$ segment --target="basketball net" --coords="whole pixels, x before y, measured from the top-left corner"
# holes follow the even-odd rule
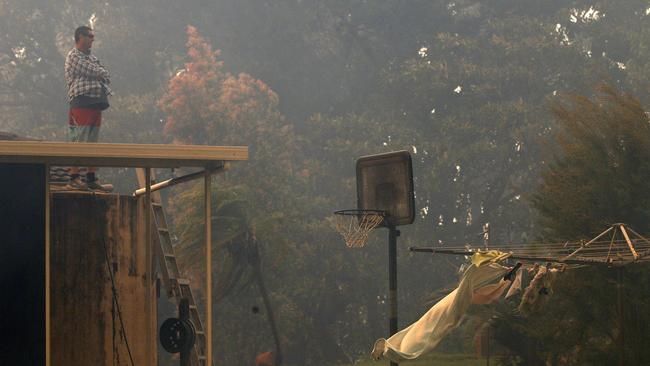
[[[335,212],[333,220],[334,227],[343,237],[347,246],[351,248],[359,248],[364,246],[368,238],[369,232],[378,226],[384,219],[385,215],[383,211],[367,210],[344,210]]]

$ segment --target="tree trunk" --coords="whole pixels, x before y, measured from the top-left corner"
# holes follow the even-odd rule
[[[275,357],[277,366],[281,365],[282,361],[282,355],[281,346],[274,314],[261,272],[261,268],[257,265],[253,265],[254,276],[262,298],[273,337],[274,339],[276,352]]]

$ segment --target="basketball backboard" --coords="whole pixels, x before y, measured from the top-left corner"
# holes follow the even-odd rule
[[[415,220],[414,188],[411,157],[409,151],[398,151],[393,152],[361,157],[357,161],[356,169],[357,187],[358,209],[363,210],[380,210],[386,212],[386,217],[381,226],[396,226],[410,224]]]

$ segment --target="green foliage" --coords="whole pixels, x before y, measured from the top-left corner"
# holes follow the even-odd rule
[[[224,188],[215,188],[212,193],[213,202],[211,222],[214,232],[218,234],[213,241],[215,274],[219,279],[215,293],[218,301],[251,284],[255,271],[260,267],[260,249],[257,235],[265,235],[274,228],[277,217],[264,217],[256,213],[255,209],[251,202],[249,190],[243,186]],[[186,266],[192,277],[204,283],[204,270],[194,265],[203,262],[205,250],[204,221],[200,218],[203,214],[203,195],[202,186],[196,186],[191,189],[181,191],[174,199],[173,208],[176,218],[175,225],[179,233],[179,244],[177,248],[180,254],[180,259]]]
[[[472,355],[462,354],[440,354],[434,353],[415,361],[410,361],[405,365],[414,366],[439,365],[440,366],[481,366],[486,364],[485,360],[476,357]],[[390,364],[388,361],[378,362],[368,359],[361,359],[352,365],[359,366],[385,366]],[[491,357],[492,362],[498,362],[499,358],[497,357]],[[348,366],[346,365],[339,365],[342,366]]]
[[[563,213],[555,222],[527,205],[547,160],[539,146],[565,122],[552,120],[547,104],[559,92],[588,93],[603,80],[638,95],[645,105],[650,89],[650,35],[646,2],[638,0],[570,1],[503,0],[473,1],[342,1],[167,0],[138,0],[133,2],[0,0],[0,130],[57,140],[64,140],[67,108],[62,75],[63,56],[71,46],[74,27],[94,21],[97,38],[94,51],[111,70],[115,93],[103,118],[102,141],[156,143],[175,141],[217,145],[247,145],[251,158],[216,178],[214,212],[233,209],[238,213],[215,216],[217,297],[228,289],[230,296],[219,300],[215,314],[219,363],[231,365],[252,364],[255,354],[273,347],[265,315],[251,315],[250,308],[260,301],[253,268],[232,246],[253,227],[259,248],[261,268],[278,321],[287,364],[329,365],[358,359],[369,352],[374,339],[387,335],[387,282],[385,232],[377,229],[363,250],[348,250],[326,220],[333,210],[355,206],[354,161],[361,155],[404,149],[413,152],[418,215],[415,225],[402,228],[398,266],[401,327],[417,319],[430,305],[429,293],[454,285],[461,258],[413,255],[404,249],[411,245],[475,243],[484,223],[491,223],[491,242],[526,242],[540,232],[545,239],[587,237],[611,221],[625,221],[639,232],[647,231],[644,188],[646,136],[624,126],[601,127],[623,135],[624,148],[611,141],[601,144],[587,119],[579,130],[594,134],[592,154],[576,148],[573,163],[591,167],[590,179],[567,178],[567,183],[549,183],[549,193],[560,192],[573,184],[572,193],[539,203],[549,215],[556,209]],[[551,329],[526,334],[527,322],[520,322],[518,333],[541,351],[535,357],[544,361],[549,347],[564,355],[571,352],[560,346],[580,339],[598,352],[582,352],[580,362],[597,364],[612,337],[588,321],[614,316],[604,299],[602,309],[595,300],[612,293],[607,274],[580,272],[570,275],[566,291],[574,291],[576,304],[560,302],[557,312],[589,308],[576,321],[567,314],[568,331],[554,342]],[[202,271],[201,187],[180,186],[170,197],[176,226],[181,237],[183,266],[199,284]],[[626,114],[625,120],[640,122],[637,106],[617,107],[617,94],[601,106],[599,100],[588,101],[595,121],[606,121],[601,112]],[[628,331],[645,332],[647,301],[640,297],[629,297]],[[132,171],[100,171],[124,193],[133,191]],[[468,325],[444,347],[459,352],[471,352],[466,341],[474,330]],[[591,278],[606,281],[591,303],[588,288],[577,285]],[[588,170],[560,166],[559,161],[552,169],[586,175]],[[625,276],[646,284],[641,270],[631,269]],[[583,108],[567,99],[559,106],[570,112]],[[582,218],[579,205],[587,205],[594,214]],[[569,133],[559,147],[576,143]],[[634,155],[640,163],[618,165]],[[575,214],[574,226],[562,220]],[[612,189],[605,198],[595,192]],[[632,345],[638,336],[625,338]]]
[[[249,138],[252,171],[228,175],[228,182],[215,188],[211,224],[216,235],[212,244],[214,251],[215,300],[222,302],[224,307],[241,300],[242,294],[254,284],[261,295],[270,327],[258,333],[258,344],[267,344],[263,336],[270,330],[275,341],[274,348],[280,353],[279,340],[272,301],[266,288],[266,271],[262,264],[264,260],[270,260],[274,256],[265,255],[265,249],[272,244],[276,256],[282,254],[286,238],[278,237],[283,220],[281,211],[271,205],[256,205],[255,202],[270,202],[273,195],[283,194],[280,184],[285,182],[290,173],[289,146],[280,143],[291,144],[291,127],[283,124],[283,118],[277,110],[277,95],[263,83],[245,74],[234,77],[223,71],[223,63],[217,59],[220,51],[213,51],[210,43],[200,36],[195,28],[188,27],[188,58],[185,69],[170,80],[169,87],[158,103],[166,116],[166,133],[181,142],[218,145],[246,145],[243,136]],[[200,265],[204,257],[205,249],[201,201],[204,194],[200,186],[196,185],[174,195],[171,199],[176,218],[175,225],[180,234],[180,245],[177,247],[183,267],[189,269],[187,275],[202,289],[205,282],[205,273]],[[249,327],[240,317],[234,317],[219,330],[225,335],[233,328]],[[253,354],[265,349],[249,341],[246,350]],[[225,357],[224,362],[231,363],[240,356],[234,353]],[[232,337],[231,347],[243,347],[236,337]],[[199,296],[206,295],[199,289]]]
[[[533,205],[540,213],[549,238],[566,240],[594,236],[613,223],[624,222],[637,231],[646,233],[650,228],[650,200],[645,193],[650,187],[650,126],[647,115],[638,100],[619,92],[610,86],[602,86],[597,97],[591,100],[584,96],[574,95],[558,101],[551,107],[562,129],[559,135],[559,156],[550,162],[542,174],[543,183],[533,197]]]
[[[607,85],[601,85],[593,98],[577,95],[558,97],[551,107],[561,129],[556,134],[557,145],[551,145],[554,156],[542,172],[542,182],[532,197],[532,205],[539,211],[543,237],[552,240],[566,240],[589,239],[602,231],[614,222],[624,222],[643,233],[648,230],[648,211],[650,204],[645,196],[650,175],[647,162],[650,155],[650,127],[648,118],[638,100]],[[644,364],[650,356],[644,347],[635,347],[631,341],[648,333],[647,318],[640,309],[646,306],[648,270],[642,266],[631,265],[620,279],[614,269],[598,267],[569,270],[559,281],[552,299],[542,314],[524,318],[503,309],[497,314],[496,338],[528,365],[542,364],[595,365],[616,363],[622,357],[626,364]]]

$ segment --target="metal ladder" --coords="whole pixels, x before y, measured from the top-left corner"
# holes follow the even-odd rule
[[[189,302],[190,318],[196,330],[196,339],[193,351],[191,357],[191,366],[208,366],[206,363],[206,336],[195,299],[191,289],[189,280],[181,278],[178,264],[172,243],[173,243],[167,222],[160,194],[158,191],[151,192],[152,222],[152,229],[155,233],[152,238],[155,254],[157,258],[163,281],[166,290],[169,297],[174,297],[178,306],[182,298],[187,298]],[[137,167],[136,172],[138,183],[141,187],[145,187],[145,170]],[[151,175],[152,184],[156,180],[153,169]]]

